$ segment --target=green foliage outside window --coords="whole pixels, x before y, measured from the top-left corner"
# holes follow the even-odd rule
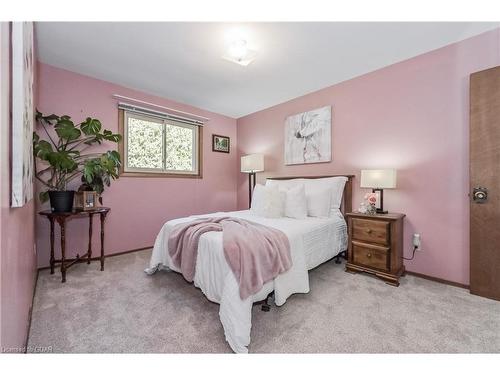
[[[127,151],[127,167],[133,169],[173,171],[184,171],[195,172],[194,157],[196,151],[195,136],[194,132],[198,130],[193,127],[178,125],[140,118],[132,116],[128,116]]]

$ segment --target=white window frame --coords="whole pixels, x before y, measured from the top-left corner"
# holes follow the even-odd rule
[[[122,164],[120,175],[127,176],[150,177],[191,177],[202,178],[201,167],[202,137],[202,127],[194,124],[185,123],[171,119],[165,119],[152,115],[144,114],[120,109],[120,128],[122,136],[121,146]],[[162,168],[142,168],[130,167],[128,164],[128,130],[129,118],[133,118],[145,121],[152,122],[163,125],[162,135],[163,155]],[[166,169],[166,140],[165,129],[166,125],[177,126],[187,128],[192,130],[193,138],[193,151],[192,156],[193,170],[178,170]]]

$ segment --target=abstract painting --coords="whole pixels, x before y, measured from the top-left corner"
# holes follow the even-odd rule
[[[285,165],[302,164],[326,162],[331,161],[331,106],[326,106],[321,108],[286,117],[285,128],[285,151],[284,155]]]
[[[34,106],[33,87],[34,77],[33,22],[12,22],[12,29],[12,182],[11,207],[21,207],[33,198],[33,149],[32,142],[34,123]]]

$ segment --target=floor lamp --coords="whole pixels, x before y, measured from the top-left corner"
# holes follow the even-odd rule
[[[241,172],[249,174],[249,209],[251,205],[252,193],[253,189],[256,183],[256,173],[264,171],[264,154],[252,154],[241,157]]]

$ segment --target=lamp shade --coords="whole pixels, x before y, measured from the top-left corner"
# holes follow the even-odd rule
[[[377,170],[361,170],[361,179],[360,188],[376,188],[383,189],[392,188],[396,188],[397,173],[395,169],[381,169]]]
[[[264,171],[264,155],[262,154],[252,154],[241,157],[241,172],[247,173],[251,173]]]

